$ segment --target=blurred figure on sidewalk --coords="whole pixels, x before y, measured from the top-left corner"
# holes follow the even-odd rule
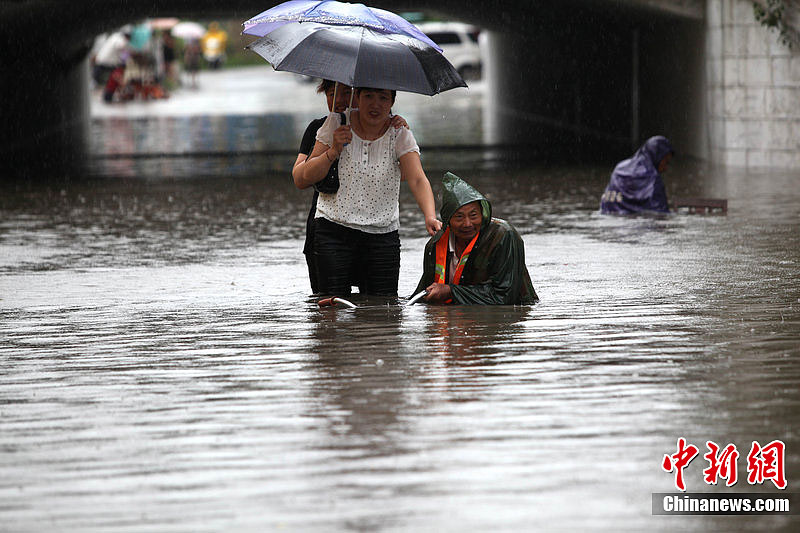
[[[218,69],[223,63],[225,59],[225,53],[228,37],[226,32],[220,28],[218,22],[212,22],[209,26],[208,30],[201,40],[203,55],[208,65],[212,69]]]
[[[190,39],[188,43],[185,45],[183,58],[184,68],[189,75],[191,88],[197,88],[197,73],[200,68],[200,62],[202,51],[199,43],[197,39]]]
[[[176,46],[175,41],[170,31],[166,30],[164,33],[162,39],[162,50],[165,73],[165,78],[164,83],[167,89],[170,90],[174,89],[177,84],[176,59]]]
[[[98,87],[105,87],[112,72],[119,67],[124,67],[126,61],[131,51],[130,45],[131,33],[131,28],[127,26],[118,31],[113,33],[101,43],[96,55],[92,59],[93,68],[92,71],[92,77]]]

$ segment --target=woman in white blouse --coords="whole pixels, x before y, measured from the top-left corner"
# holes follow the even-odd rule
[[[332,112],[318,131],[315,146],[305,165],[304,173],[294,180],[300,189],[311,186],[325,177],[333,161],[338,160],[339,188],[336,193],[318,195],[314,251],[317,263],[319,287],[321,294],[344,295],[351,293],[350,280],[358,278],[360,289],[368,294],[397,296],[400,258],[399,227],[399,181],[406,181],[424,216],[427,231],[431,236],[442,227],[435,215],[435,203],[431,187],[421,165],[418,146],[409,128],[390,128],[390,115],[396,92],[383,89],[359,88],[354,91],[358,109],[351,113],[351,126],[341,125],[340,115]]]

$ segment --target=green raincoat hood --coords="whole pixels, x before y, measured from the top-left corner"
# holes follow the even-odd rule
[[[483,222],[482,220],[482,228],[490,223],[492,216],[492,211],[490,202],[478,191],[463,180],[454,174],[447,172],[443,178],[442,202],[440,210],[440,215],[444,226],[449,225],[449,221],[453,214],[461,207],[469,203],[477,201],[481,202]]]

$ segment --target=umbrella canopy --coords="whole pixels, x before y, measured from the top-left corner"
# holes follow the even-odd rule
[[[139,24],[132,28],[130,42],[130,46],[136,50],[143,50],[148,45],[151,35],[151,27],[147,24]]]
[[[155,30],[168,30],[175,26],[179,21],[179,19],[172,17],[167,17],[165,18],[159,18],[151,19],[147,22],[151,28]]]
[[[203,37],[207,29],[198,23],[189,21],[182,21],[173,26],[171,32],[173,36],[186,40],[193,39],[199,39]]]
[[[421,40],[441,53],[442,49],[417,27],[403,18],[389,11],[358,4],[354,4],[329,0],[290,0],[265,11],[243,23],[244,29],[242,33],[261,37],[290,22],[314,22],[335,25],[362,26],[381,33],[405,35]]]
[[[442,54],[422,41],[402,35],[385,34],[360,26],[333,26],[317,23],[291,23],[282,26],[247,46],[272,64],[275,69],[337,81],[353,87],[367,87],[398,90],[431,95],[454,88],[468,86]]]

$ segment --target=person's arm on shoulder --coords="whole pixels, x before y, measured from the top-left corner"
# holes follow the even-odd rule
[[[398,115],[392,115],[390,118],[390,123],[395,129],[406,128],[410,128],[407,122],[402,116]]]

